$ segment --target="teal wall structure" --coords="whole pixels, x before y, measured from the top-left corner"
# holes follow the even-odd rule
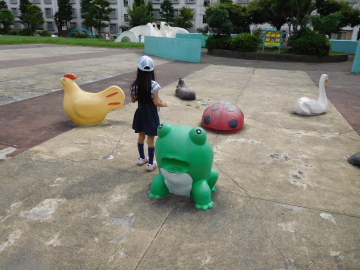
[[[157,37],[151,36],[146,36],[144,50],[146,54],[176,60],[182,61],[199,63],[201,59],[201,41],[196,39],[178,38]]]
[[[347,40],[330,40],[331,47],[331,51],[334,52],[341,52],[349,54],[355,54],[358,46],[359,41]]]
[[[206,44],[206,39],[207,41],[208,36],[204,35],[200,33],[177,33],[176,36],[176,38],[183,38],[196,39],[201,41],[201,47],[204,48]]]
[[[356,73],[360,73],[360,46],[357,46],[357,48],[355,54],[354,62],[352,68],[352,72]]]

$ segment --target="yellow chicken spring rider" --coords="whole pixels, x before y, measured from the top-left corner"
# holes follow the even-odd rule
[[[64,97],[63,106],[65,111],[76,125],[94,125],[102,123],[109,111],[116,109],[121,109],[124,104],[125,99],[125,95],[122,89],[117,86],[112,86],[98,93],[92,93],[84,91],[73,81],[78,77],[71,73],[67,73],[60,80],[64,88]]]

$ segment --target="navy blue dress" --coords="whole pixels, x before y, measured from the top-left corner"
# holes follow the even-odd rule
[[[153,102],[145,103],[138,103],[138,107],[134,115],[132,127],[135,131],[135,133],[143,132],[149,136],[157,136],[157,131],[159,124],[160,126],[160,121],[157,108]],[[160,90],[160,85],[156,82],[152,80],[152,91],[151,89],[152,96],[156,92]],[[135,96],[135,89],[131,89],[131,94]]]

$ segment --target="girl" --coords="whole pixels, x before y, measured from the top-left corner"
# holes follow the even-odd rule
[[[141,166],[148,162],[147,171],[155,171],[157,164],[154,159],[155,149],[155,136],[157,136],[157,129],[160,123],[157,107],[167,107],[167,103],[160,100],[158,91],[162,88],[155,80],[154,69],[154,62],[150,57],[146,56],[139,57],[138,64],[137,77],[131,87],[131,98],[133,103],[138,102],[138,107],[134,115],[132,127],[135,131],[135,133],[139,133],[138,140],[138,149],[140,157],[136,163]],[[148,155],[146,158],[144,151],[144,142],[147,135]]]

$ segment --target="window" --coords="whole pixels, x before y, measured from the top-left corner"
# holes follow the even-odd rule
[[[23,25],[19,22],[15,22],[13,26],[14,26],[15,29],[20,30],[21,29],[21,25]]]
[[[179,3],[179,0],[171,0],[172,3]]]
[[[76,1],[74,0],[70,0],[71,5],[72,4],[76,4]]]
[[[13,4],[17,4],[17,0],[11,0],[10,3]]]
[[[52,22],[46,22],[47,30],[51,31],[54,30],[54,23]]]
[[[53,17],[52,8],[45,8],[45,16],[46,18],[50,18]]]
[[[18,9],[16,8],[11,8],[12,12],[14,16],[19,16],[18,13]]]
[[[112,33],[117,33],[117,24],[109,24],[109,32]]]
[[[110,14],[110,16],[109,14],[110,19],[116,19],[117,17],[117,9],[113,9]]]
[[[154,19],[160,19],[161,18],[160,11],[161,10],[155,10],[153,11]]]
[[[204,0],[204,5],[205,7],[209,7],[210,5],[210,0]]]
[[[117,0],[110,0],[108,1],[112,4],[116,4],[117,2]]]
[[[127,7],[129,2],[127,1],[129,0],[124,0],[124,7]]]
[[[77,28],[77,26],[76,22],[70,22],[70,28],[73,29]]]
[[[152,3],[157,4],[161,3],[161,0],[152,0]]]
[[[52,2],[52,0],[44,0],[44,3],[47,4],[51,4]]]
[[[32,2],[31,0],[32,4],[40,4],[40,0],[32,0]]]
[[[206,15],[203,15],[203,21],[202,19],[203,24],[207,24],[207,22]]]
[[[195,4],[196,2],[196,0],[185,0],[185,3],[190,4]]]
[[[72,15],[70,15],[74,18],[78,17],[77,16],[76,14],[76,10],[74,7],[72,10]]]
[[[124,22],[128,22],[129,20],[129,15],[128,14],[124,14]]]

